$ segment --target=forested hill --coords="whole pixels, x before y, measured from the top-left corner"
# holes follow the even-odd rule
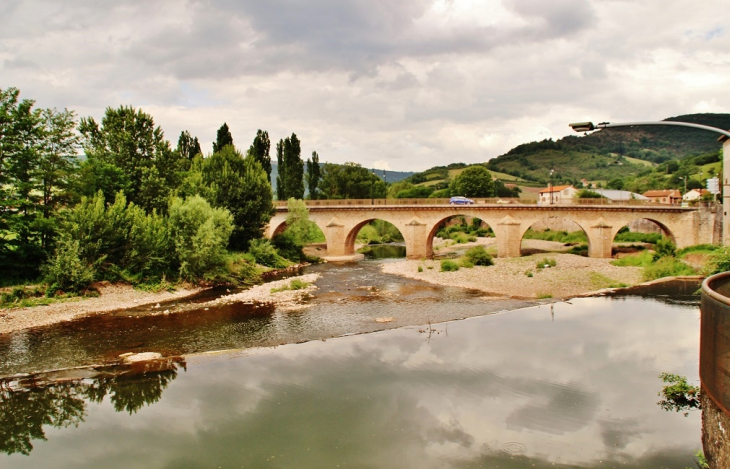
[[[722,146],[717,140],[718,134],[695,129],[665,126],[638,127],[602,129],[585,136],[568,136],[555,141],[551,139],[519,145],[505,154],[491,160],[487,163],[488,169],[534,181],[547,181],[550,176],[550,170],[554,170],[553,180],[565,179],[576,180],[584,178],[590,180],[606,180],[636,175],[644,169],[640,160],[653,164],[704,154],[717,152]],[[696,123],[726,129],[730,128],[730,114],[691,114],[669,118],[664,120]]]

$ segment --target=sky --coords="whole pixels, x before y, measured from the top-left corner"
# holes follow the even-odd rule
[[[226,121],[239,148],[247,150],[258,129],[267,130],[273,142],[295,133],[301,141],[303,159],[317,151],[322,162],[356,162],[366,167],[413,172],[456,162],[485,162],[522,143],[571,134],[568,123],[589,120],[596,122],[646,121],[699,112],[730,113],[730,37],[724,25],[729,6],[726,0],[488,0],[267,0],[187,1],[3,0],[0,4],[0,89],[19,87],[22,98],[33,99],[38,107],[74,110],[79,117],[102,117],[106,108],[129,104],[152,115],[175,147],[180,131],[189,130],[209,153],[218,128]]]

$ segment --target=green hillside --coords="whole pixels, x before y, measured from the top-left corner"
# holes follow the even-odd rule
[[[698,182],[721,172],[719,153],[721,147],[716,133],[694,129],[665,126],[600,129],[588,135],[571,135],[555,141],[551,139],[519,145],[508,152],[484,163],[494,178],[506,183],[516,184],[523,189],[531,187],[544,187],[551,181],[555,184],[580,184],[580,180],[587,180],[595,185],[620,187],[639,192],[656,188],[684,188],[684,177]],[[439,189],[444,188],[469,165],[462,163],[454,163],[447,166],[438,166],[416,174],[406,179],[408,183]],[[696,123],[721,128],[730,128],[730,114],[692,114],[670,118],[665,120]]]

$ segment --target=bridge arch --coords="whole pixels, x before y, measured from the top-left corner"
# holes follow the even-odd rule
[[[639,226],[637,233],[638,232],[650,232],[651,226],[652,224],[656,229],[652,231],[659,233],[668,238],[676,245],[677,243],[677,239],[672,229],[668,225],[657,219],[652,217],[640,217],[640,216],[626,222],[622,226],[613,227],[615,228],[612,239],[613,242],[617,242],[616,239],[620,231],[625,227],[630,227],[630,225],[638,222],[640,225],[643,221],[644,227]],[[647,226],[646,222],[651,224]]]
[[[551,232],[555,233],[554,239],[564,239],[572,233],[579,232],[583,234],[585,239],[579,235],[573,235],[576,243],[585,242],[590,253],[591,249],[591,237],[590,232],[584,224],[586,222],[581,220],[576,220],[571,217],[562,215],[552,215],[550,216],[529,220],[521,226],[519,238],[520,244],[520,255],[525,255],[528,249],[524,247],[524,243],[525,239],[531,239],[525,237],[532,228],[534,232],[540,232],[544,233]],[[541,239],[553,237],[549,235],[533,238],[532,239]],[[560,234],[565,232],[565,236]]]
[[[486,224],[491,233],[491,237],[496,239],[497,236],[493,221],[491,222],[481,217],[476,214],[466,211],[462,213],[461,212],[442,217],[435,223],[433,224],[426,237],[426,257],[430,258],[434,256],[433,242],[436,235],[445,225],[450,220],[460,217],[469,217],[473,220],[478,219],[482,224]]]
[[[358,234],[368,224],[374,221],[381,220],[391,225],[397,229],[403,238],[406,245],[406,255],[408,255],[408,241],[405,236],[407,236],[404,229],[396,223],[393,222],[397,220],[390,221],[385,217],[374,216],[364,220],[354,225],[348,232],[345,238],[345,253],[352,254],[355,252],[354,247],[356,243]]]

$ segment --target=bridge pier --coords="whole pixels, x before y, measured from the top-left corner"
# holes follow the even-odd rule
[[[607,224],[602,216],[596,223],[589,227],[587,231],[589,250],[589,257],[594,258],[608,258],[612,257],[612,247],[614,235],[613,228],[611,225]]]
[[[408,259],[423,259],[431,257],[433,252],[429,253],[427,240],[429,233],[429,228],[426,224],[416,217],[414,217],[410,222],[406,223],[404,227],[399,227],[402,231],[406,247],[406,255]]]
[[[521,255],[521,243],[523,234],[522,223],[507,215],[493,227],[497,241],[497,254],[499,258],[518,257]]]

